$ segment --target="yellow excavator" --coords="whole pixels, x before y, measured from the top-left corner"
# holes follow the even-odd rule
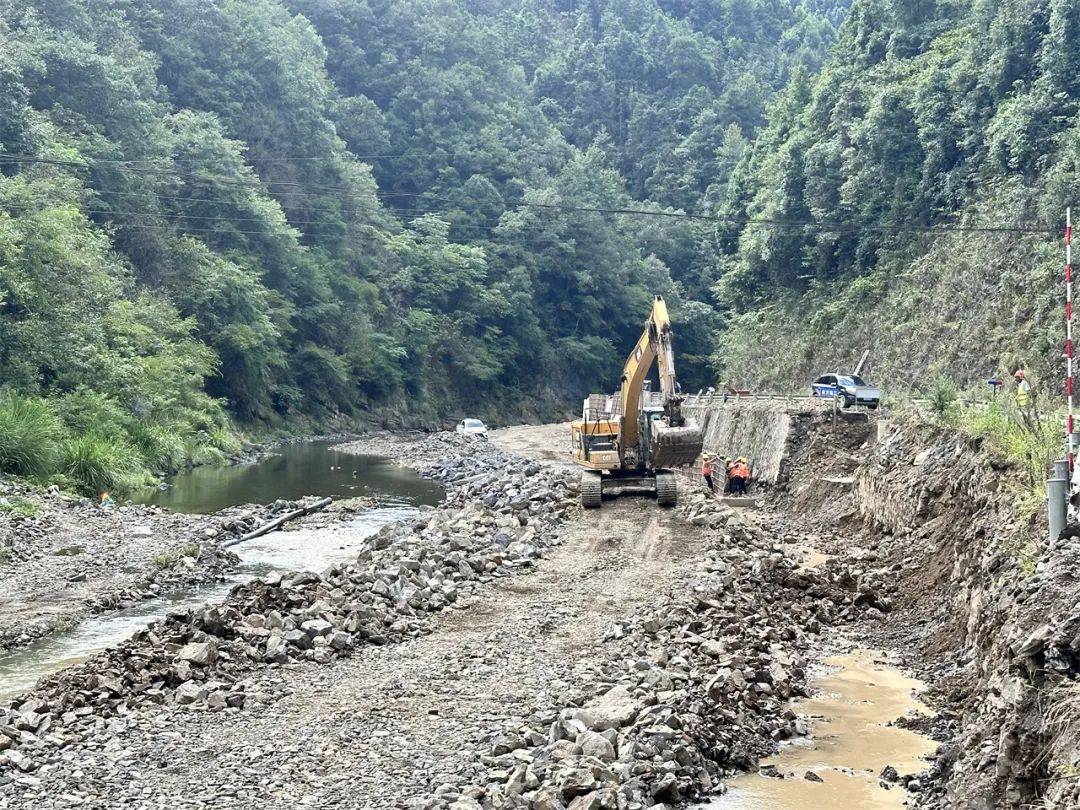
[[[675,374],[671,322],[662,296],[656,296],[642,335],[624,364],[620,390],[614,395],[592,394],[584,402],[581,420],[571,423],[572,455],[575,462],[584,467],[581,482],[581,502],[585,508],[599,507],[604,496],[630,492],[654,493],[660,506],[674,506],[677,501],[676,475],[668,468],[695,462],[702,449],[702,430],[694,420],[683,415],[681,409],[683,400]],[[660,391],[652,391],[647,377],[655,359],[658,363]]]

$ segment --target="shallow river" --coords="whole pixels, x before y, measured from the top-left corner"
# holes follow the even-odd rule
[[[135,502],[159,505],[178,512],[207,513],[231,506],[249,503],[269,503],[278,499],[292,500],[307,495],[330,496],[341,499],[367,495],[383,505],[434,505],[442,499],[442,488],[435,482],[421,478],[410,470],[385,457],[356,455],[337,451],[332,441],[312,441],[284,445],[257,462],[221,467],[200,467],[176,477],[166,489],[150,489],[136,495]]]
[[[0,701],[7,701],[29,690],[42,677],[82,661],[130,637],[136,631],[174,610],[222,601],[232,587],[274,569],[316,571],[354,556],[366,538],[388,523],[412,516],[419,505],[438,503],[444,493],[441,487],[384,458],[336,453],[327,442],[313,442],[286,446],[281,453],[255,463],[226,468],[200,468],[178,477],[169,489],[144,495],[143,502],[152,502],[183,512],[209,512],[225,506],[309,495],[347,497],[366,495],[378,504],[352,519],[326,528],[276,531],[233,547],[242,563],[227,581],[185,590],[143,602],[127,610],[110,612],[84,621],[70,631],[54,634],[7,654],[0,654]]]

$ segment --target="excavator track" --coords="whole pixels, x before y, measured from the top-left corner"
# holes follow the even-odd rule
[[[674,472],[666,470],[658,470],[656,474],[656,494],[658,505],[671,507],[677,505],[677,480]]]
[[[582,472],[580,487],[581,504],[585,508],[595,508],[600,507],[602,500],[602,475],[598,472],[586,470]]]

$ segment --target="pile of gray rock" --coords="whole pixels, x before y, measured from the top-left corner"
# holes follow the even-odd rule
[[[139,505],[102,509],[88,499],[28,487],[17,483],[0,484],[0,501],[35,503],[35,513],[21,518],[18,512],[0,513],[0,545],[11,551],[0,575],[3,596],[0,608],[0,648],[12,648],[24,645],[61,627],[70,627],[91,615],[129,608],[142,601],[206,583],[223,581],[235,568],[240,558],[227,547],[236,539],[280,515],[318,498],[231,507],[210,515],[173,513],[156,506]],[[38,601],[67,607],[40,615],[33,608]],[[345,519],[355,507],[341,505],[329,519]]]
[[[723,779],[735,771],[751,768],[780,741],[808,733],[787,700],[804,692],[806,681],[804,651],[816,642],[826,616],[838,610],[831,598],[811,595],[816,578],[806,575],[773,539],[733,523],[713,537],[709,554],[688,588],[659,599],[656,612],[616,626],[608,641],[609,662],[591,683],[581,683],[573,699],[560,711],[536,712],[527,724],[501,729],[482,758],[488,769],[486,782],[467,786],[443,785],[422,807],[597,810],[607,808],[670,807],[723,788]]]
[[[731,508],[727,506],[716,496],[709,491],[699,490],[688,494],[684,491],[681,496],[678,510],[691,525],[718,528],[727,524],[731,515]]]
[[[364,643],[383,644],[424,633],[427,615],[454,605],[481,583],[528,566],[559,540],[554,528],[577,505],[572,476],[503,453],[484,442],[457,437],[434,440],[432,446],[454,454],[426,465],[428,473],[442,480],[448,488],[446,504],[406,522],[389,525],[371,537],[355,561],[319,572],[274,573],[235,588],[221,605],[171,615],[117,647],[43,681],[33,693],[0,712],[0,779],[33,780],[64,763],[64,749],[75,744],[104,744],[134,716],[143,711],[240,711],[251,695],[262,697],[272,668],[295,659],[326,663]]]

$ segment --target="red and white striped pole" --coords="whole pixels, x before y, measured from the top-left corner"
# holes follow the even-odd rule
[[[1065,351],[1066,361],[1066,388],[1068,413],[1067,424],[1068,460],[1071,480],[1075,462],[1077,449],[1075,445],[1074,414],[1073,346],[1072,325],[1072,275],[1071,252],[1071,208],[1066,208],[1065,246],[1066,252],[1065,280],[1066,284],[1066,303],[1065,307],[1066,335]]]

